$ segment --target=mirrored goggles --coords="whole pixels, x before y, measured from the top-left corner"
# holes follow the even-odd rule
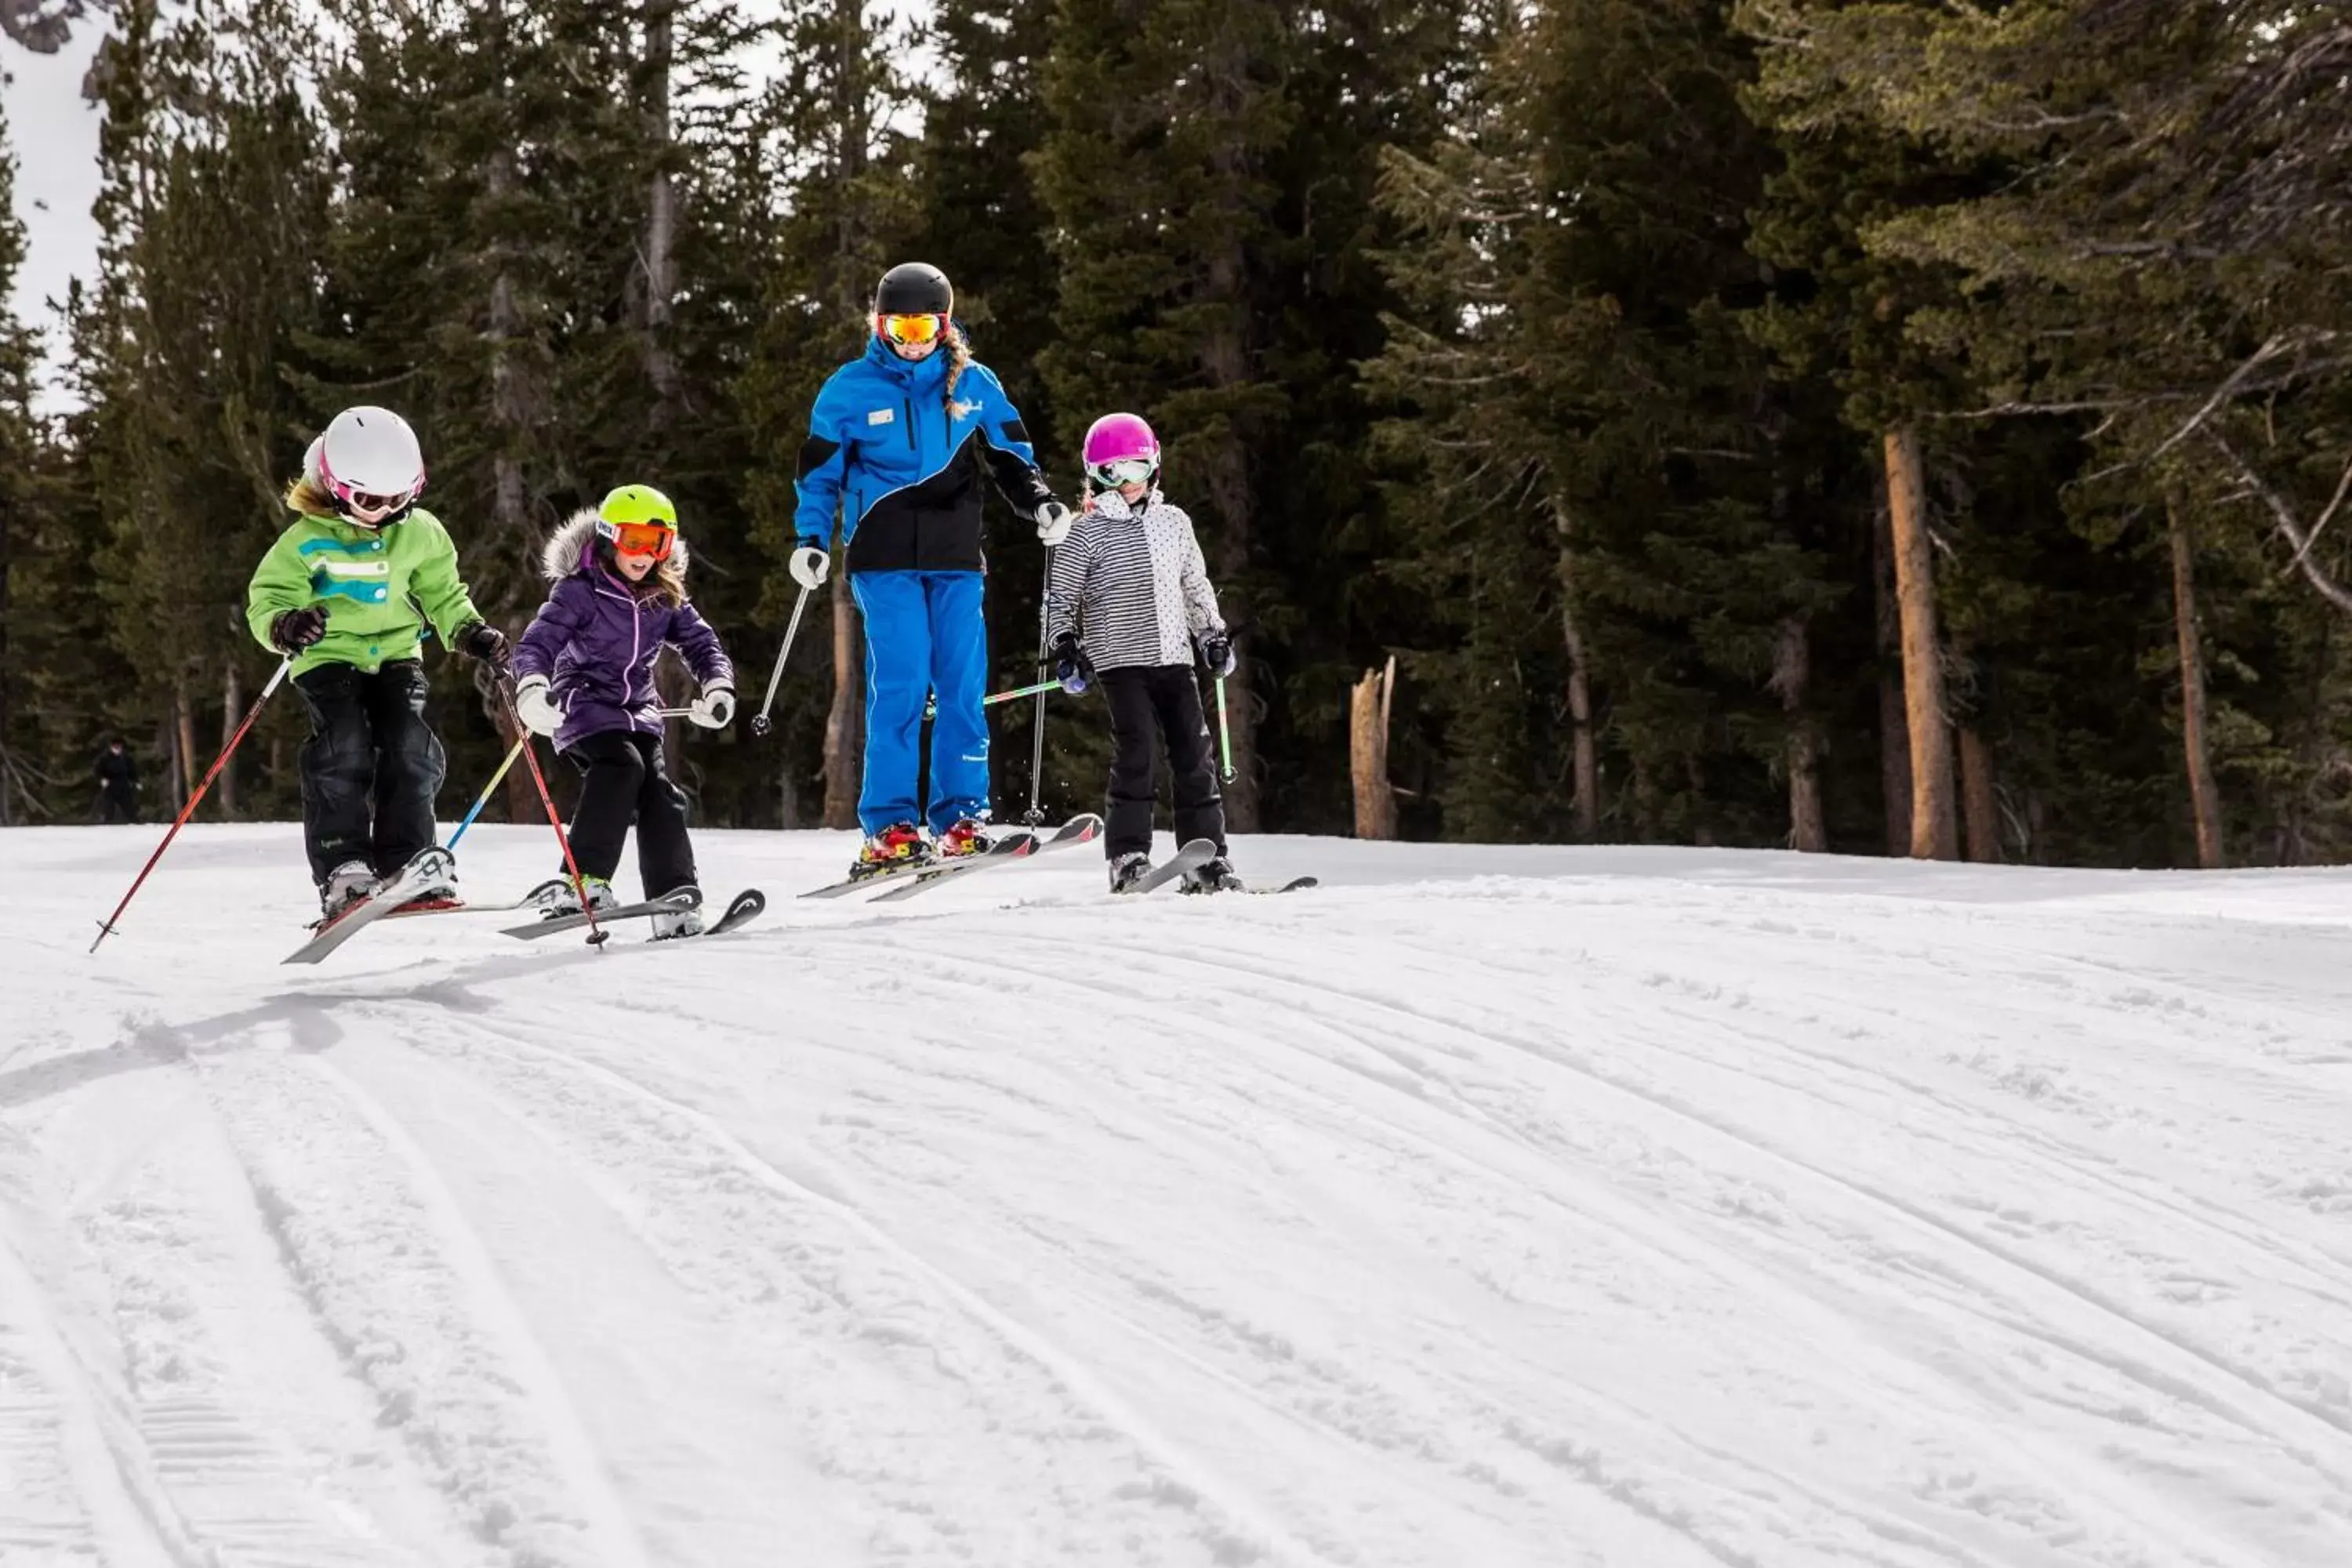
[[[1096,465],[1089,469],[1089,475],[1099,486],[1115,487],[1131,483],[1148,482],[1156,473],[1159,466],[1157,458],[1130,457]]]
[[[337,498],[348,513],[362,523],[376,523],[411,505],[417,492],[413,489],[404,492],[383,494],[358,490],[339,484],[334,488]]]
[[[649,556],[657,561],[664,559],[671,552],[677,535],[675,530],[655,523],[617,523],[600,519],[596,524],[598,534],[609,542],[617,552],[635,556]]]
[[[944,333],[948,318],[940,313],[878,315],[876,319],[877,332],[896,344],[914,346],[933,342]]]

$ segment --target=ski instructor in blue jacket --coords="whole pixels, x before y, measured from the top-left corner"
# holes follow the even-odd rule
[[[866,647],[866,737],[859,814],[866,837],[852,875],[871,875],[917,861],[984,852],[991,796],[984,694],[987,672],[980,471],[984,465],[993,484],[1049,549],[1068,533],[1071,517],[1039,472],[1028,431],[992,371],[973,361],[953,318],[953,289],[938,268],[910,261],[889,269],[875,293],[871,337],[862,356],[838,368],[818,394],[798,468],[793,578],[806,589],[824,582],[836,513],[845,539],[845,569],[864,621]],[[919,735],[927,697],[936,694],[929,808],[918,803]]]

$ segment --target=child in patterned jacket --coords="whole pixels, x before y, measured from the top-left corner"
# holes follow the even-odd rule
[[[1165,501],[1159,489],[1160,444],[1142,417],[1120,412],[1096,420],[1084,439],[1087,504],[1054,555],[1048,630],[1055,678],[1073,694],[1099,683],[1110,707],[1115,753],[1109,775],[1106,842],[1111,891],[1125,892],[1149,872],[1152,831],[1155,736],[1164,738],[1172,781],[1176,842],[1207,839],[1216,846],[1215,857],[1187,873],[1181,889],[1188,893],[1238,889],[1242,886],[1227,858],[1222,801],[1195,672],[1195,638],[1201,663],[1220,679],[1233,672],[1235,658],[1191,521],[1185,511]]]

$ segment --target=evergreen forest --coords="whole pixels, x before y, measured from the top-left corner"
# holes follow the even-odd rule
[[[1103,412],[1135,410],[1160,432],[1167,496],[1192,514],[1236,640],[1227,811],[1240,831],[1357,832],[1359,685],[1393,661],[1381,788],[1404,838],[1735,846],[2078,866],[2298,865],[2352,853],[2352,16],[2308,0],[942,0],[919,7],[840,0],[116,0],[89,89],[103,117],[97,265],[40,319],[0,321],[0,824],[89,822],[99,749],[120,734],[141,761],[151,822],[200,778],[275,666],[244,628],[243,595],[310,438],[344,405],[385,404],[413,420],[478,602],[515,634],[544,596],[536,562],[550,531],[617,483],[653,483],[677,501],[699,606],[727,639],[754,713],[799,590],[787,574],[795,465],[817,386],[863,347],[874,280],[907,258],[946,269],[973,349],[1020,404],[1053,485],[1075,501],[1081,434]],[[698,824],[766,828],[854,823],[860,637],[839,572],[809,606],[761,738],[746,723],[672,736]],[[997,814],[1100,809],[1108,725],[1098,698],[1053,695],[1035,781],[1029,702],[994,708]],[[991,689],[1035,680],[1043,553],[1028,525],[991,499]],[[204,805],[204,820],[298,816],[301,705],[273,700]],[[429,651],[453,818],[490,776],[508,738],[470,664]],[[43,152],[0,93],[0,300],[25,255],[8,198],[15,168]],[[491,819],[542,816],[519,768]]]

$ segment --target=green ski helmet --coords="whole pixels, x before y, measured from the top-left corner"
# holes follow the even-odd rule
[[[628,484],[611,490],[600,505],[595,528],[599,536],[608,542],[616,552],[635,555],[649,555],[658,561],[669,556],[677,538],[676,508],[664,493],[646,485]]]

